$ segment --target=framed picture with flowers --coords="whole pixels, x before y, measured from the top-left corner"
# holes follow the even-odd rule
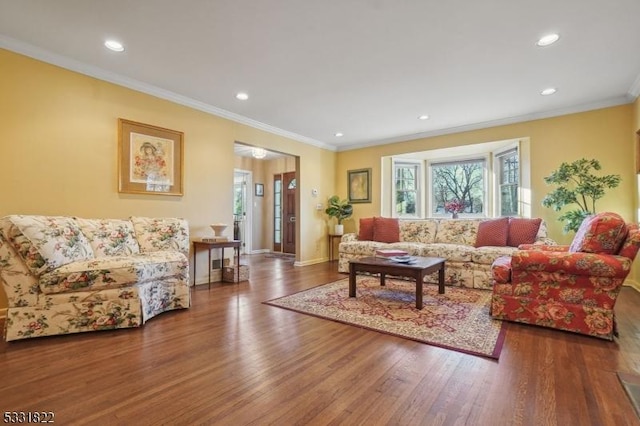
[[[184,134],[181,132],[141,123],[131,121],[120,118],[118,122],[118,172],[119,180],[118,187],[120,193],[166,195],[183,196],[183,174]]]

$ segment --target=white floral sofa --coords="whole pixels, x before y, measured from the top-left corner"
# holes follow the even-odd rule
[[[8,300],[8,305],[4,336],[7,341],[33,337],[140,326],[160,312],[190,307],[188,254],[189,248],[188,224],[185,219],[132,217],[128,220],[110,219],[85,219],[72,217],[13,215],[0,218],[0,281]]]
[[[517,246],[476,246],[480,223],[489,219],[428,219],[416,220],[400,219],[398,223],[399,227],[399,241],[391,243],[367,240],[361,241],[356,233],[349,233],[342,236],[339,246],[339,272],[349,273],[349,260],[375,255],[375,251],[381,249],[398,249],[406,251],[412,256],[439,257],[447,259],[445,263],[445,284],[474,288],[491,289],[491,266],[494,260],[502,256],[508,255],[517,250]],[[541,220],[532,244],[556,245],[556,242],[547,237],[547,231],[545,222]],[[438,273],[433,273],[424,281],[438,283]]]

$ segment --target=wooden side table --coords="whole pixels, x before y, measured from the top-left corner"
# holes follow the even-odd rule
[[[195,289],[196,281],[196,269],[197,247],[202,246],[208,249],[208,284],[210,290],[211,278],[211,250],[219,248],[221,251],[221,255],[220,260],[222,269],[224,265],[224,248],[234,248],[236,256],[236,265],[238,281],[239,283],[240,273],[240,252],[241,240],[235,240],[220,242],[207,242],[194,240],[193,243],[194,261],[193,284]]]
[[[334,240],[337,239],[341,239],[343,235],[329,234],[328,233],[329,249],[329,261],[333,261],[337,259],[335,259],[334,248]]]

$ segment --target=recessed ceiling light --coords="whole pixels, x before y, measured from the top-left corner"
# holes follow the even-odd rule
[[[429,118],[429,116],[427,115],[421,115],[417,118],[420,120],[428,120]]]
[[[335,133],[335,137],[340,137],[344,136],[344,134],[340,132],[336,132],[338,133]]]
[[[249,98],[248,94],[243,92],[240,92],[236,94],[236,98],[240,100],[247,100]]]
[[[125,50],[123,45],[119,42],[114,40],[106,40],[104,44],[107,48],[113,51],[118,52],[122,52]]]
[[[554,33],[555,34],[551,34],[541,37],[536,43],[537,46],[542,47],[548,46],[554,43],[559,40],[559,35]]]
[[[541,91],[540,94],[544,96],[552,95],[552,94],[556,93],[557,89],[555,88],[548,88]]]

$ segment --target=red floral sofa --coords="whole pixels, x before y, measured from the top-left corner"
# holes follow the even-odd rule
[[[497,258],[492,266],[493,291],[491,313],[494,318],[565,330],[611,340],[616,333],[614,313],[614,306],[622,285],[630,270],[633,261],[640,247],[640,231],[637,224],[625,223],[621,217],[614,213],[601,213],[585,219],[570,246],[522,246],[510,256]]]

